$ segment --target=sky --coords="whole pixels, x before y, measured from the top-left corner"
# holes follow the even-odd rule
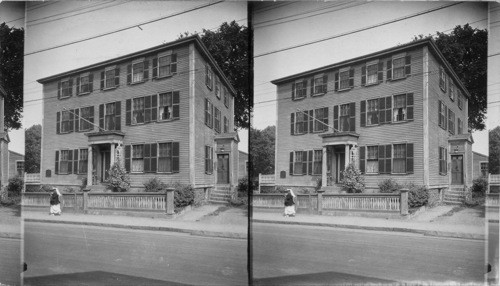
[[[0,2],[0,23],[5,22],[9,27],[22,28],[24,27],[24,2]],[[24,129],[25,127],[23,123],[22,129],[16,130],[11,130],[9,133],[9,137],[11,141],[9,145],[9,150],[22,154],[24,154]]]
[[[269,81],[290,75],[374,52],[409,42],[417,35],[429,35],[438,32],[449,32],[456,26],[468,23],[473,27],[481,29],[487,28],[488,20],[488,4],[475,2],[443,2],[439,1],[427,2],[423,1],[411,2],[364,2],[338,1],[334,2],[291,2],[257,3],[253,14],[254,36],[254,111],[251,125],[259,130],[276,123],[276,86]],[[473,133],[474,141],[473,150],[480,153],[488,154],[487,131]],[[356,30],[423,12],[452,4],[457,4],[452,6],[400,21],[390,23],[371,29],[358,32]],[[322,39],[333,37],[338,36],[321,42],[283,51],[276,51],[284,48]]]
[[[42,85],[35,80],[113,58],[176,40],[185,32],[200,32],[204,29],[216,30],[223,22],[230,22],[234,20],[240,25],[247,26],[247,3],[231,2],[197,1],[193,2],[183,1],[176,2],[168,1],[76,1],[40,2],[27,3],[25,58],[25,110],[24,127],[42,123]],[[213,5],[148,24],[138,24],[209,4]],[[248,132],[240,132],[240,140],[239,149],[244,151],[248,149]],[[87,38],[94,38],[73,44],[40,52],[38,51]],[[125,27],[133,28],[100,37],[96,37]]]
[[[489,26],[490,34],[494,35],[494,40],[490,40],[488,43],[488,53],[489,57],[488,64],[488,122],[487,120],[488,129],[493,129],[498,126],[500,126],[500,80],[498,75],[500,74],[500,4],[496,3],[491,3],[489,17]]]

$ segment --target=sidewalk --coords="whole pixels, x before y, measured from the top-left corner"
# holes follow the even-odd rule
[[[8,238],[21,239],[21,223],[20,210],[14,207],[6,207],[2,206],[0,209],[0,238]]]
[[[129,229],[179,232],[192,235],[241,239],[247,239],[247,224],[222,224],[204,220],[205,217],[218,210],[222,206],[212,205],[206,205],[191,210],[171,218],[160,218],[108,215],[97,215],[74,213],[64,213],[60,216],[50,216],[44,212],[34,211],[24,211],[22,215],[25,222],[35,222],[50,223],[71,224]]]
[[[294,217],[284,217],[281,212],[274,212],[258,210],[254,209],[252,223],[268,223],[298,225],[330,227],[382,231],[407,232],[421,234],[428,236],[446,237],[470,239],[485,240],[485,225],[478,225],[436,222],[432,222],[436,218],[442,216],[445,211],[452,210],[446,206],[438,211],[434,211],[436,217],[432,217],[427,213],[425,218],[419,219],[417,217],[407,220],[387,219],[347,216],[336,216],[303,214],[299,213]]]

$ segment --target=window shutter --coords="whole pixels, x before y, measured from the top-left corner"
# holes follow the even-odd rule
[[[55,172],[53,173],[58,174],[59,174],[59,151],[55,151]]]
[[[73,152],[74,153],[73,158],[73,172],[74,174],[78,174],[78,159],[79,161],[78,152],[79,150],[78,149],[74,149]]]
[[[120,74],[120,68],[116,68],[115,71],[115,87],[118,87],[119,86]]]
[[[378,81],[379,83],[383,82],[383,63],[382,61],[378,63]]]
[[[386,117],[385,119],[386,123],[391,123],[392,119],[392,96],[387,96],[389,97],[386,97],[385,105],[386,111]]]
[[[68,167],[67,174],[71,174],[73,170],[73,154],[72,150],[68,150]]]
[[[177,54],[173,53],[171,56],[171,72],[172,74],[177,73]]]
[[[102,91],[104,88],[105,77],[105,73],[103,70],[101,73],[100,88]]]
[[[366,85],[366,65],[363,65],[361,68],[361,85],[364,86]]]
[[[314,117],[315,119],[314,114],[314,110],[310,110],[308,111],[304,111],[310,116],[306,116],[308,117],[309,128],[309,132],[312,133],[314,132],[314,120],[315,122]]]
[[[324,116],[323,121],[325,124],[323,126],[322,130],[324,131],[328,131],[328,125],[329,111],[328,107],[324,107],[323,110],[324,110],[323,113]]]
[[[349,130],[354,132],[355,130],[355,102],[353,102],[349,104],[349,109],[350,115],[349,122],[350,128]]]
[[[309,132],[308,127],[308,126],[310,122],[310,120],[312,120],[313,119],[308,117],[309,113],[306,109],[306,111],[300,111],[302,114],[303,118],[305,118],[305,125],[303,121],[302,125],[303,123],[303,133],[305,134]],[[313,131],[312,129],[311,132]]]
[[[209,64],[205,65],[205,82],[207,87],[211,86],[210,85],[209,74],[209,70],[208,65]]]
[[[328,91],[328,75],[325,73],[323,76],[323,84],[322,91],[323,93],[327,93]]]
[[[359,157],[360,161],[359,164],[361,173],[365,174],[365,146],[361,146],[360,148],[359,146]]]
[[[77,132],[79,131],[79,124],[80,118],[79,113],[79,109],[76,109],[74,110],[75,114],[74,127],[74,131]]]
[[[77,77],[76,80],[76,90],[75,94],[78,96],[79,95],[80,87],[80,77]]]
[[[448,110],[446,106],[445,107],[443,112],[444,114],[444,118],[443,122],[444,130],[447,130],[447,124],[448,112],[447,112]]]
[[[120,131],[121,129],[121,101],[117,101],[116,103],[115,101],[115,128],[114,130]]]
[[[127,84],[131,84],[132,80],[132,64],[128,64],[127,67]]]
[[[69,79],[69,83],[68,92],[70,98],[72,96],[73,86],[73,78],[71,78]]]
[[[364,100],[360,102],[360,125],[361,127],[365,127],[366,125],[366,100],[365,102]]]
[[[307,175],[307,158],[308,152],[306,151],[302,151],[302,175]]]
[[[311,78],[310,83],[310,96],[314,95],[314,78]]]
[[[179,173],[179,156],[180,158],[179,151],[179,142],[173,142],[172,145],[172,172],[175,173]]]
[[[131,99],[127,99],[126,102],[126,126],[130,126],[131,124]]]
[[[441,117],[442,119],[441,114],[443,113],[441,100],[438,100],[438,125],[441,127],[443,127],[443,123]]]
[[[414,107],[413,109],[414,101],[413,93],[409,93],[407,94],[406,95],[407,113],[407,119],[409,120],[413,120],[413,113]]]
[[[92,124],[90,128],[90,130],[93,130],[94,128],[94,124],[93,126],[94,120],[94,107],[93,105],[90,109],[90,118],[88,119]]]
[[[57,98],[59,99],[61,95],[61,83],[59,80],[57,90]]]
[[[131,145],[125,145],[125,170],[128,172],[130,172],[130,167],[131,149]]]
[[[339,87],[339,73],[337,72],[335,72],[334,77],[334,91],[338,91]]]
[[[151,170],[150,166],[151,164],[151,145],[149,144],[145,144],[143,145],[144,151],[144,173],[150,172]]]
[[[291,153],[290,151],[289,167],[289,175],[293,175],[293,150]]]
[[[392,78],[392,60],[388,60],[387,63],[387,64],[386,81],[390,81]]]
[[[104,104],[100,104],[99,107],[99,124],[100,130],[98,131],[104,130]]]
[[[295,98],[295,83],[292,83],[291,92],[291,96],[293,101]]]
[[[295,125],[295,114],[293,113],[291,113],[291,125],[290,134],[293,135],[294,135]]]
[[[385,146],[383,145],[379,145],[378,148],[378,157],[379,169],[379,173],[382,174],[386,173],[385,168]]]
[[[72,109],[70,110],[69,111],[69,132],[73,132],[74,130],[74,110]]]
[[[145,123],[147,123],[151,122],[151,97],[149,96],[145,96],[144,99],[144,104],[145,120],[144,118]]]
[[[179,104],[180,102],[180,92],[178,91],[174,91],[173,94],[173,118],[179,118],[180,116]]]
[[[351,68],[349,71],[349,84],[350,88],[353,88],[354,86],[354,68]]]
[[[411,73],[411,55],[407,55],[405,58],[405,72],[406,76],[409,76]]]
[[[61,116],[60,112],[57,112],[56,115],[56,134],[60,134],[60,116]]]
[[[152,74],[152,78],[157,78],[158,74],[158,58],[154,58],[153,61]]]
[[[150,148],[151,152],[150,159],[151,157],[150,167],[151,165],[150,170],[152,172],[157,172],[157,145],[156,143],[152,143]]]
[[[313,174],[312,170],[313,164],[312,166],[313,156],[313,151],[311,150],[309,151],[308,152],[308,158],[307,156],[308,160],[308,174],[311,175]]]
[[[413,163],[414,165],[413,156],[413,143],[409,143],[407,144],[406,145],[406,173],[410,173],[409,174],[414,172],[414,168]]]
[[[385,172],[390,174],[392,171],[391,165],[392,157],[392,145],[386,145],[385,155],[386,159],[385,166]]]
[[[384,124],[386,121],[386,111],[385,107],[386,99],[383,97],[378,99],[379,103],[378,105],[379,111],[379,124]]]
[[[145,60],[143,64],[144,65],[143,74],[143,79],[144,81],[148,80],[149,76],[149,61],[147,60]]]
[[[444,158],[444,173],[447,174],[448,164],[447,148],[444,148],[445,157]]]
[[[93,73],[90,73],[89,76],[89,92],[93,92]]]
[[[153,94],[155,95],[151,95],[151,121],[157,121],[158,119],[157,113],[158,105],[157,94]]]
[[[210,124],[210,128],[213,128],[214,124],[214,107],[213,103],[210,107],[211,109]]]
[[[451,109],[448,109],[448,119],[447,117],[448,123],[448,130],[451,134],[452,130],[452,123],[453,125],[452,118],[451,113],[452,113]]]
[[[209,120],[208,105],[208,100],[209,99],[205,98],[205,123],[208,127],[209,125]]]
[[[339,128],[339,107],[340,106],[336,105],[334,107],[334,130],[335,128],[334,132],[338,132]]]

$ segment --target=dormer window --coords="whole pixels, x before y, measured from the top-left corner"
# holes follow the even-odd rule
[[[159,78],[171,76],[177,72],[177,55],[171,51],[167,51],[167,52],[159,54],[157,58],[153,59],[153,78]]]
[[[61,80],[58,85],[58,98],[67,98],[72,96],[72,78],[68,78],[68,79]]]

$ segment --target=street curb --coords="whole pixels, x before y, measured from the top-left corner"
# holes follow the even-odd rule
[[[356,229],[365,230],[382,231],[401,232],[421,234],[427,236],[444,237],[457,238],[468,239],[481,240],[485,240],[485,234],[465,233],[453,232],[435,231],[416,229],[397,227],[380,227],[370,226],[348,225],[343,224],[321,223],[302,222],[288,221],[268,220],[256,219],[252,219],[252,222],[261,223],[279,224],[300,225],[313,226],[330,227],[339,228]]]
[[[23,220],[26,222],[53,223],[65,224],[82,225],[92,226],[107,227],[140,230],[148,230],[170,232],[176,232],[199,236],[216,237],[224,238],[241,239],[248,239],[246,234],[227,232],[223,232],[200,230],[196,230],[177,228],[172,227],[150,226],[144,226],[128,225],[108,223],[85,222],[79,221],[76,222],[72,221],[59,221],[55,220],[33,219],[29,219],[27,218]]]
[[[12,233],[4,232],[0,232],[0,238],[18,239],[21,239],[21,234],[19,233]]]

